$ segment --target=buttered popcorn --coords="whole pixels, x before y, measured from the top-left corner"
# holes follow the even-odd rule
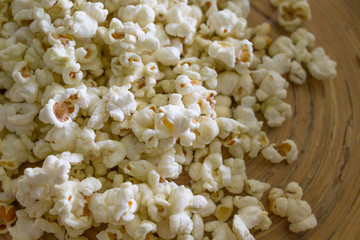
[[[315,47],[315,36],[299,25],[311,18],[310,6],[307,0],[270,0],[278,9],[278,23],[288,31],[295,31],[290,35],[271,39],[271,25],[264,23],[249,29],[246,18],[250,11],[250,0],[219,1],[215,0],[163,0],[159,1],[117,0],[94,1],[80,0],[4,0],[0,5],[0,233],[8,233],[15,239],[38,239],[47,233],[58,239],[87,239],[86,229],[102,226],[95,238],[102,240],[144,240],[167,239],[190,240],[223,239],[254,239],[249,229],[266,230],[271,224],[268,214],[260,200],[270,188],[269,183],[247,178],[245,160],[261,155],[272,163],[280,163],[285,160],[289,165],[297,160],[299,151],[294,141],[290,139],[274,144],[263,129],[267,127],[279,127],[292,115],[292,106],[286,102],[288,83],[302,84],[312,77],[318,80],[330,80],[336,77],[336,64],[321,47]],[[308,203],[301,199],[303,192],[297,183],[292,182],[284,190],[273,188],[269,193],[270,209],[274,214],[288,218],[291,232],[299,232],[316,227],[316,219]],[[183,177],[189,174],[190,184],[184,185]]]

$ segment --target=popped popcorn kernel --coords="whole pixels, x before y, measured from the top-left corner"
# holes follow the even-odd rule
[[[17,220],[16,213],[17,210],[15,206],[13,205],[8,205],[4,203],[0,203],[0,233],[3,234],[8,232],[8,228]]]
[[[281,145],[271,144],[263,149],[262,152],[261,152],[265,159],[267,159],[274,163],[278,163],[286,159],[287,163],[290,164],[294,162],[297,158],[298,154],[298,150],[296,145],[294,141],[288,139],[288,140],[283,141]]]
[[[310,7],[308,2],[306,1],[308,0],[293,0],[289,1],[271,1],[273,5],[277,6],[278,8],[278,22],[285,30],[289,31],[293,31],[305,21],[307,21],[311,19]]]
[[[310,229],[316,227],[317,223],[315,216],[312,212],[311,208],[307,202],[303,200],[301,200],[302,196],[302,190],[300,186],[295,182],[290,182],[286,188],[286,192],[280,189],[275,188],[270,191],[269,197],[270,205],[270,209],[273,213],[282,217],[287,217],[290,223],[289,230],[296,233]]]

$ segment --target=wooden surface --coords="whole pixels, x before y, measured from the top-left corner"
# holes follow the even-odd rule
[[[289,181],[297,181],[303,187],[305,200],[309,202],[318,220],[318,226],[314,229],[303,233],[295,234],[288,231],[288,221],[272,215],[273,224],[268,231],[260,232],[255,235],[257,240],[265,240],[269,239],[286,240],[304,239],[309,240],[355,240],[360,239],[360,86],[360,61],[358,57],[360,50],[360,0],[310,0],[313,19],[304,26],[317,36],[317,46],[322,46],[332,59],[336,60],[338,64],[338,76],[333,81],[323,82],[312,80],[301,86],[292,86],[287,101],[292,104],[294,112],[293,117],[285,122],[284,126],[267,132],[271,141],[281,141],[289,137],[295,140],[298,145],[300,152],[298,161],[293,165],[280,164],[272,165],[259,157],[247,164],[247,173],[249,178],[254,178],[269,182],[274,187],[284,187]],[[275,32],[284,33],[275,25],[276,13],[267,0],[251,0],[253,6],[248,25],[253,26],[264,21],[270,22]]]
[[[317,46],[323,46],[330,56],[338,62],[338,75],[335,80],[327,82],[319,82],[313,79],[301,86],[291,86],[287,102],[291,103],[294,111],[293,117],[285,122],[284,126],[267,131],[271,142],[279,142],[288,138],[294,139],[298,145],[300,152],[298,161],[292,165],[282,164],[272,164],[260,157],[247,162],[247,173],[249,178],[254,178],[268,182],[274,187],[284,187],[289,181],[297,181],[303,187],[305,200],[309,202],[318,220],[318,227],[312,230],[297,234],[289,233],[287,220],[276,216],[271,216],[273,223],[269,230],[255,233],[256,240],[295,240],[299,239],[314,240],[353,240],[360,239],[360,200],[359,196],[360,188],[360,61],[357,56],[360,51],[360,0],[310,0],[313,19],[304,26],[317,36]],[[270,5],[268,0],[252,0],[252,11],[248,20],[250,27],[266,21],[272,25],[275,37],[279,33],[284,33],[275,24],[276,15],[275,10]],[[92,239],[96,239],[93,231],[87,231],[87,236]],[[0,239],[10,239],[1,235]],[[45,239],[55,239],[46,235]],[[267,207],[266,196],[263,201]]]

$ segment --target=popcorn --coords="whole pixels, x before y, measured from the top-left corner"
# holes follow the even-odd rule
[[[267,136],[265,132],[261,131],[252,137],[250,145],[250,151],[248,155],[253,158],[257,156],[260,151],[269,144],[269,141]]]
[[[126,165],[123,170],[125,173],[138,179],[144,182],[146,182],[148,178],[148,175],[149,171],[154,170],[156,170],[156,166],[145,160],[138,160],[136,161],[129,161]],[[159,165],[161,164],[160,162]]]
[[[135,216],[135,218],[125,225],[126,232],[132,237],[136,240],[144,240],[149,237],[149,235],[157,230],[157,225],[154,223],[150,221],[146,220],[141,221],[139,217],[137,216]]]
[[[271,186],[267,183],[261,182],[255,179],[246,179],[244,184],[246,193],[247,193],[253,197],[257,198],[259,200],[261,199],[265,191],[269,190]]]
[[[230,108],[232,102],[231,98],[225,95],[219,95],[215,97],[216,104],[215,106],[215,110],[217,117],[222,117],[231,118],[232,116],[232,112]]]
[[[175,82],[176,86],[175,87],[177,92],[183,96],[182,100],[185,107],[194,111],[198,114],[204,114],[210,117],[215,117],[215,110],[214,112],[215,104],[214,99],[216,92],[212,90],[208,90],[202,86],[198,85],[197,81],[193,81],[185,75],[179,75]]]
[[[206,217],[211,215],[215,212],[216,208],[216,206],[214,202],[211,199],[209,194],[205,192],[202,192],[200,195],[204,197],[206,200],[207,201],[205,206],[197,211],[198,214],[202,217]]]
[[[118,12],[118,16],[122,21],[127,22],[133,22],[137,23],[142,27],[143,27],[150,23],[153,23],[155,19],[155,13],[153,9],[149,6],[146,4],[141,4],[139,5],[128,5],[124,8],[120,8]]]
[[[230,193],[238,193],[242,192],[243,188],[243,182],[246,178],[245,170],[245,166],[243,160],[230,158],[223,161],[221,154],[221,142],[218,140],[211,143],[211,153],[206,157],[204,159],[202,164],[196,163],[196,162],[190,166],[189,173],[190,177],[195,181],[201,181],[198,183],[202,184],[203,188],[211,192],[215,192],[224,186]],[[201,174],[201,177],[199,177],[199,170]]]
[[[161,197],[163,197],[163,195],[159,194],[160,195],[155,195],[154,197],[150,199],[147,205],[147,210],[149,215],[153,221],[158,222],[162,221],[167,217],[169,216],[170,210],[170,203]]]
[[[119,87],[115,86],[111,87],[107,97],[108,97],[108,102],[106,105],[107,110],[112,118],[117,121],[123,121],[125,117],[132,115],[130,114],[136,111],[137,104],[135,100],[134,99],[134,95],[125,88],[123,87],[119,88]]]
[[[249,73],[244,73],[240,75],[238,75],[232,72],[224,72],[219,75],[218,84],[216,90],[223,94],[228,95],[232,94],[235,99],[235,101],[240,101],[241,99],[242,98],[251,94],[254,88],[254,85]]]
[[[57,37],[54,32],[52,35],[53,39],[55,45],[47,49],[43,57],[45,63],[50,69],[56,73],[61,74],[67,67],[71,67],[80,69],[80,64],[76,63],[75,56],[75,50],[73,46],[74,42],[70,36],[65,36],[60,34],[59,33]],[[66,83],[72,83],[69,78]],[[82,79],[77,80],[75,84],[79,82]]]
[[[202,186],[203,184],[204,189],[206,189],[213,192],[219,190],[220,181],[219,177],[215,174],[216,169],[222,165],[222,157],[218,148],[213,153],[211,153],[205,158],[203,163],[201,165],[196,163],[190,166],[189,174],[192,179],[198,179],[202,181]],[[219,147],[221,143],[217,142],[215,143],[219,149]],[[200,170],[201,175],[200,173],[201,178],[199,178],[199,174],[198,170]],[[191,168],[195,168],[192,171]]]
[[[250,1],[246,0],[232,0],[227,2],[227,8],[228,8],[237,14],[238,17],[246,18],[249,15],[250,11]]]
[[[235,65],[235,69],[238,73],[243,74],[250,66],[253,59],[253,44],[249,41],[245,39],[245,40],[240,41],[236,41],[236,48],[237,48],[236,52]]]
[[[311,55],[307,48],[307,43],[304,39],[304,41],[299,41],[295,46],[295,60],[299,62],[303,62],[306,63],[310,61],[312,56]]]
[[[94,175],[94,168],[95,167],[87,165],[84,162],[79,165],[72,166],[72,167],[69,174],[70,177],[75,178],[81,181],[88,177],[90,177]]]
[[[123,24],[120,20],[116,18],[112,18],[110,23],[109,28],[101,27],[98,28],[98,32],[105,43],[109,45],[112,54],[116,55],[120,55],[124,51],[138,52],[149,51],[153,51],[159,49],[160,44],[158,39],[155,37],[156,31],[155,25],[152,23],[147,24],[145,27],[141,28],[138,24],[131,22],[127,22]]]
[[[106,110],[106,99],[99,99],[98,97],[94,97],[95,99],[92,104],[91,103],[89,107],[88,111],[89,110],[88,114],[90,115],[90,118],[87,124],[88,127],[93,129],[96,130],[102,129],[104,127],[104,123],[108,120],[109,116],[108,112]]]
[[[311,208],[307,202],[303,200],[301,200],[302,196],[302,189],[296,182],[292,182],[287,185],[285,194],[283,190],[277,188],[273,188],[270,192],[269,196],[270,204],[270,209],[273,213],[282,217],[288,217],[289,223],[290,221],[289,230],[296,233],[310,229],[316,227],[317,223],[315,216],[312,212]]]
[[[119,76],[120,77],[124,78],[121,85],[129,84],[127,88],[130,88],[131,84],[137,80],[140,80],[143,76],[143,74],[141,70],[143,69],[144,65],[141,58],[138,54],[129,52],[124,52],[118,57],[116,57],[112,59],[111,64],[111,69],[113,73],[113,77],[111,75],[110,82],[114,79],[114,81],[118,81]],[[115,84],[110,84],[113,85],[117,85]]]
[[[264,209],[262,203],[258,200],[256,198],[247,196],[245,197],[236,196],[234,199],[234,205],[239,209],[237,213],[237,215],[244,223],[248,229],[258,229],[265,230],[269,228],[271,224],[271,222],[270,218],[268,218],[267,214],[268,214]]]
[[[1,89],[9,89],[13,86],[14,82],[12,78],[8,76],[3,72],[0,72],[0,77],[1,75],[0,81],[0,85]]]
[[[8,232],[8,230],[11,226],[17,219],[16,212],[16,207],[13,205],[8,205],[4,203],[0,203],[0,217],[2,225],[2,228],[0,229],[0,233],[3,234]]]
[[[70,164],[76,164],[82,162],[82,155],[77,154],[73,154],[69,152],[65,152],[56,156],[51,155],[46,158],[43,164],[42,168],[29,168],[25,169],[24,174],[25,175],[18,180],[18,190],[16,194],[16,198],[20,204],[26,207],[32,217],[40,217],[52,207],[52,202],[49,196],[52,186],[55,185],[66,183],[71,166]]]
[[[89,155],[90,153],[94,151],[94,152],[98,150],[98,146],[95,142],[95,138],[96,136],[94,130],[86,127],[84,128],[83,128],[79,134],[78,138],[76,139],[75,148],[75,152],[83,154],[85,156]]]
[[[18,168],[21,164],[30,160],[31,159],[30,148],[29,150],[17,135],[13,134],[7,134],[4,138],[0,143],[1,156],[0,161],[0,165],[6,169],[8,169],[13,170]]]
[[[101,189],[101,183],[97,179],[87,178],[80,182],[77,180],[73,180],[67,181],[63,184],[54,186],[51,190],[50,194],[54,199],[54,205],[52,209],[50,209],[49,213],[60,217],[60,223],[65,226],[67,233],[72,237],[76,237],[80,235],[87,229],[91,226],[92,220],[91,216],[86,209],[87,207],[87,199],[80,193],[85,193],[90,196],[94,191]],[[89,187],[90,181],[96,186]]]
[[[224,197],[224,191],[220,190],[219,191],[211,193],[211,195],[210,196],[212,200],[216,203],[223,199]]]
[[[259,87],[256,92],[256,97],[257,97],[259,101],[263,101],[269,97],[275,96],[280,98],[282,99],[286,97],[287,93],[286,89],[289,85],[288,83],[281,75],[274,71],[264,71],[261,69],[258,70],[254,71],[253,70],[252,74],[254,81]]]
[[[176,237],[176,233],[172,233],[169,225],[170,223],[168,219],[162,221],[157,224],[157,234],[158,234],[160,238],[167,239],[172,239]]]
[[[137,113],[135,113],[131,121],[131,126],[133,130],[135,135],[145,142],[149,146],[155,147],[159,144],[159,140],[171,138],[175,139],[179,137],[182,145],[189,146],[195,139],[195,134],[189,131],[191,128],[195,128],[198,123],[192,119],[197,115],[194,111],[184,108],[184,106],[166,105],[167,106],[160,107],[158,113],[155,113],[151,108],[146,108],[142,110]],[[145,128],[138,124],[138,119],[143,124],[148,124],[148,127]],[[142,129],[148,129],[142,132],[141,133]],[[149,118],[146,123],[145,119]],[[186,143],[189,141],[191,143]]]
[[[30,30],[35,33],[37,32],[41,32],[45,34],[48,34],[53,28],[51,20],[51,17],[40,4],[36,3],[34,3],[33,6],[33,18],[34,18],[30,25]]]
[[[157,60],[162,64],[166,66],[176,65],[180,59],[180,51],[175,47],[163,47],[159,49],[154,53],[154,54]]]
[[[42,58],[45,51],[43,44],[37,39],[33,39],[31,42],[32,46],[27,51],[24,57],[24,59],[29,67],[29,68],[33,69],[37,69],[34,71],[35,73],[36,76],[36,71],[41,71],[43,67],[44,69],[46,66],[47,65],[43,62]],[[39,85],[42,82],[38,80]],[[48,79],[49,83],[51,80],[52,79]]]
[[[301,27],[288,37],[281,36],[272,43],[270,25],[266,23],[248,29],[246,19],[250,10],[250,0],[176,0],[172,1],[136,0],[75,1],[63,0],[17,0],[0,2],[0,93],[0,179],[1,183],[0,206],[1,233],[9,232],[14,239],[38,239],[46,232],[59,239],[88,240],[82,235],[89,229],[107,224],[95,237],[104,240],[125,239],[146,240],[167,239],[190,240],[209,240],[203,234],[210,231],[213,239],[254,239],[248,229],[265,230],[272,224],[259,200],[270,185],[247,177],[244,159],[257,157],[260,152],[272,162],[295,161],[299,153],[293,140],[285,140],[280,145],[270,144],[258,114],[262,113],[269,127],[279,127],[291,114],[291,106],[283,101],[287,95],[288,80],[300,84],[306,81],[306,69],[313,78],[321,80],[335,78],[337,64],[331,60],[322,48],[315,48],[315,36]],[[271,210],[276,214],[288,217],[291,232],[305,230],[316,226],[316,220],[307,203],[301,199],[303,190],[296,184],[290,182],[285,193],[279,189],[273,189],[269,197]],[[306,0],[270,0],[279,9],[279,23],[292,32],[304,21],[311,18],[309,5]],[[184,175],[190,176],[190,185],[185,187]],[[252,197],[233,196],[244,191]],[[207,221],[212,214],[218,221]],[[237,214],[233,215],[234,206],[238,208]]]
[[[298,150],[296,145],[294,141],[288,139],[288,140],[283,141],[281,145],[277,146],[276,144],[271,144],[263,149],[262,152],[261,152],[265,159],[267,159],[274,163],[278,163],[284,160],[286,160],[288,164],[290,164],[294,162],[297,158],[298,154]]]
[[[231,177],[228,184],[224,184],[226,188],[229,192],[237,194],[242,192],[243,190],[244,185],[244,181],[247,177],[246,178],[245,168],[245,164],[243,160],[241,159],[233,158],[229,158],[224,161],[224,165],[230,168],[231,176]]]
[[[93,194],[90,198],[89,203],[89,208],[93,216],[95,221],[99,223],[103,222],[112,224],[117,225],[123,225],[129,222],[135,218],[134,214],[137,209],[137,203],[134,198],[135,194],[137,190],[136,185],[133,185],[129,182],[121,184],[119,188],[110,189],[101,194],[97,193]]]
[[[217,240],[223,239],[236,240],[237,238],[226,223],[219,223],[212,232],[212,239]]]
[[[97,21],[90,16],[86,12],[82,11],[76,11],[72,16],[65,20],[67,28],[70,29],[70,33],[75,37],[80,38],[92,38],[95,36],[98,26]]]
[[[25,83],[29,81],[33,81],[35,80],[35,76],[33,75],[32,71],[27,68],[27,64],[25,61],[21,61],[15,65],[12,75],[13,78],[15,82],[22,83],[24,84]]]
[[[283,53],[287,55],[291,58],[294,58],[295,56],[295,46],[291,38],[290,38],[286,36],[280,36],[271,44],[268,50],[270,55],[271,56],[275,56],[276,54]]]
[[[221,204],[218,205],[215,214],[216,217],[219,221],[226,222],[231,215],[232,215],[233,205],[233,197],[231,196],[226,196],[221,200]]]
[[[114,240],[122,239],[123,237],[123,233],[115,227],[110,227],[100,232],[96,235],[97,239],[102,240],[111,240],[116,239]]]
[[[101,182],[97,179],[93,177],[89,177],[81,181],[79,185],[79,191],[80,191],[82,195],[86,196],[90,196],[91,195],[95,192],[99,190],[101,187]]]
[[[247,240],[253,240],[255,239],[251,234],[242,219],[237,215],[235,215],[233,221],[233,230],[237,237],[237,238]]]
[[[191,16],[192,11],[191,7],[184,3],[180,2],[180,3],[174,5],[168,9],[168,10],[165,17],[167,23],[165,27],[166,32],[167,32],[170,36],[191,38],[196,31],[196,28],[197,20]]]
[[[70,10],[73,6],[73,2],[72,2],[68,0],[63,0],[55,1],[51,0],[47,0],[45,1],[41,1],[41,5],[55,18],[62,18],[66,15],[70,13]]]
[[[233,112],[234,118],[235,119],[240,123],[248,127],[248,132],[252,135],[253,135],[261,129],[263,123],[262,122],[257,120],[254,110],[252,109],[256,102],[255,98],[251,96],[248,96],[241,99],[241,105],[238,105]]]
[[[37,218],[34,223],[34,226],[41,229],[42,231],[53,234],[57,238],[63,238],[65,234],[65,229],[54,222],[50,222],[43,218]]]
[[[204,236],[204,225],[202,217],[196,213],[194,213],[192,217],[193,225],[193,229],[191,233],[194,239],[195,240],[202,240]]]
[[[188,234],[186,235],[178,235],[177,239],[182,240],[194,240],[194,237],[192,235]]]
[[[32,1],[15,1],[12,5],[11,3],[12,10],[12,14],[14,18],[14,20],[18,22],[20,24],[28,24],[29,20],[31,23],[32,15],[32,8],[31,10],[32,5]]]
[[[235,53],[235,46],[232,44],[228,42],[224,41],[215,41],[210,44],[208,52],[209,56],[210,56],[221,61],[222,62],[227,66],[233,68],[235,65],[236,58]]]
[[[130,134],[122,138],[121,142],[126,146],[127,150],[127,158],[128,158],[133,161],[138,160],[141,158],[141,155],[144,151],[145,153],[145,144],[140,142],[137,138],[137,137],[132,134]]]
[[[209,89],[213,89],[216,88],[218,82],[217,79],[218,74],[217,73],[214,69],[206,66],[202,68],[201,67],[200,74],[202,79],[205,84]]]
[[[142,140],[145,130],[149,129],[154,127],[154,121],[155,113],[156,109],[153,107],[146,107],[141,110],[134,113],[131,119],[130,125],[133,131],[135,136]]]
[[[96,45],[94,44],[85,44],[84,46],[76,49],[75,51],[76,57],[79,63],[84,64],[93,62],[98,56],[98,50]]]
[[[182,171],[182,167],[175,161],[175,157],[170,155],[164,155],[159,159],[158,166],[158,170],[161,177],[166,178],[170,178],[177,179],[181,173]]]
[[[305,21],[307,21],[311,19],[310,7],[308,2],[306,1],[308,0],[292,0],[288,1],[279,1],[280,3],[278,6],[278,19],[277,17],[278,22],[285,30],[289,31],[293,31],[300,25]]]
[[[326,54],[323,48],[319,47],[312,51],[312,57],[311,61],[307,63],[307,67],[311,76],[318,80],[331,80],[335,78],[337,74],[336,67],[336,62],[330,59]]]
[[[201,65],[200,59],[199,59],[195,57],[190,57],[192,58],[185,58],[179,61],[177,65],[174,69],[174,72],[178,74],[186,75],[188,78],[192,78],[196,80],[200,80],[200,79],[199,73]],[[176,78],[177,75],[174,76]],[[173,77],[172,76],[168,76],[171,77]]]
[[[290,68],[291,61],[289,56],[283,53],[281,54],[277,54],[271,58],[267,56],[265,56],[262,58],[262,62],[264,63],[258,65],[258,69],[261,68],[265,68],[265,69],[274,71],[282,75],[288,72],[289,72]]]
[[[291,34],[291,38],[294,43],[297,44],[300,42],[305,42],[305,46],[309,48],[313,48],[314,47],[316,38],[315,37],[312,33],[308,31],[304,28],[298,28],[296,31]]]
[[[171,232],[177,234],[190,234],[193,228],[193,223],[189,215],[184,211],[193,196],[192,195],[191,191],[183,186],[182,186],[173,190],[173,191],[169,197],[169,202],[171,206],[170,211],[169,221],[170,229]]]
[[[8,203],[8,204],[12,203],[15,199],[17,190],[17,179],[11,179],[7,174],[4,168],[2,167],[0,167],[0,181],[2,182],[1,186],[2,188],[2,192],[0,192],[0,201],[2,201],[4,203]]]
[[[289,80],[296,84],[302,84],[306,81],[307,77],[307,75],[305,70],[300,63],[296,61],[292,61],[289,73]]]
[[[277,97],[268,97],[261,105],[261,110],[263,114],[267,121],[267,125],[271,127],[277,127],[281,126],[286,119],[287,118],[291,117],[292,113],[291,105],[284,102],[280,99]]]
[[[101,2],[94,3],[83,1],[78,1],[79,9],[84,11],[77,11],[72,15],[69,26],[70,32],[72,34],[76,37],[81,38],[91,38],[95,36],[96,31],[98,27],[98,23],[104,22],[108,13],[108,10],[104,10],[104,6]]]
[[[216,32],[216,34],[222,37],[226,37],[232,35],[236,37],[241,37],[243,31],[246,26],[247,22],[244,18],[239,18],[231,11],[227,9],[226,9],[219,11],[215,11],[211,14],[208,17],[207,24],[209,28],[212,32]]]
[[[12,237],[16,239],[29,239],[27,240],[34,239],[39,239],[43,234],[43,230],[42,230],[38,227],[36,227],[34,219],[29,217],[25,210],[17,210],[16,213],[17,219],[16,223],[13,227],[9,228],[9,232]]]
[[[67,127],[59,128],[55,126],[50,129],[47,134],[44,140],[51,144],[52,149],[59,152],[68,151],[73,151],[76,145],[76,143],[77,137],[80,132],[80,128],[76,123],[72,122]]]
[[[253,31],[254,35],[256,35],[252,38],[252,42],[255,50],[263,50],[268,48],[272,41],[272,40],[269,36],[270,31],[271,33],[271,26],[267,23],[262,23],[254,28]]]
[[[35,102],[38,95],[38,85],[36,81],[34,80],[29,80],[29,81],[23,84],[19,82],[15,82],[12,86],[10,90],[5,93],[5,96],[9,98],[12,102],[21,102],[26,101],[26,102],[31,104]]]
[[[222,139],[226,139],[232,134],[239,134],[249,129],[243,124],[235,120],[227,118],[217,118],[216,121],[219,127],[219,132],[218,137]]]
[[[227,135],[229,136],[225,139],[224,146],[229,148],[228,149],[229,153],[234,157],[235,157],[243,159],[244,158],[244,154],[250,151],[251,149],[251,136],[248,135],[250,134],[244,133],[242,134],[235,134]]]
[[[22,43],[17,43],[9,46],[5,46],[5,44],[1,49],[0,54],[0,62],[3,69],[8,75],[11,75],[16,64],[20,61],[21,61],[28,47],[24,44]]]
[[[218,134],[219,133],[219,129],[218,125],[216,121],[208,117],[204,117],[200,116],[198,120],[200,125],[196,130],[196,138],[194,144],[193,142],[193,147],[197,147],[198,148],[210,143]]]
[[[108,168],[112,168],[119,164],[125,157],[126,155],[126,148],[122,142],[114,140],[104,140],[96,143],[97,146],[99,150],[98,154],[102,153],[103,162],[106,167]]]
[[[19,135],[25,134],[33,131],[33,130],[36,126],[36,125],[33,121],[35,117],[38,113],[38,109],[34,104],[24,103],[13,103],[5,107],[6,109],[6,118],[4,122],[7,129],[12,132],[16,132]]]

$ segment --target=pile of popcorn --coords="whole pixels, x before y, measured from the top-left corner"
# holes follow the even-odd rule
[[[247,178],[245,158],[255,158],[260,154],[272,163],[295,162],[299,153],[295,142],[289,139],[271,144],[262,126],[279,127],[292,115],[291,105],[285,102],[289,82],[301,84],[311,77],[318,80],[328,80],[336,77],[336,63],[329,58],[322,47],[315,47],[315,36],[298,25],[311,18],[308,0],[270,0],[278,10],[278,23],[292,33],[274,39],[270,37],[271,26],[265,23],[249,29],[246,18],[250,10],[249,0],[105,0],[97,1],[75,0],[0,0],[0,182],[0,233],[8,233],[16,240],[38,239],[46,232],[59,239],[87,240],[84,233],[87,229],[100,226],[102,230],[95,236],[100,240],[144,240],[167,239],[190,240],[223,239],[254,239],[249,230],[267,230],[272,223],[260,199],[272,187],[267,183]],[[302,199],[302,189],[296,182],[290,182],[285,189],[273,188],[268,195],[271,213],[288,218],[290,231],[298,232],[313,228],[318,224],[308,203]],[[189,186],[177,184],[175,180],[187,173],[191,180]],[[260,113],[264,116],[265,122],[259,120]]]

